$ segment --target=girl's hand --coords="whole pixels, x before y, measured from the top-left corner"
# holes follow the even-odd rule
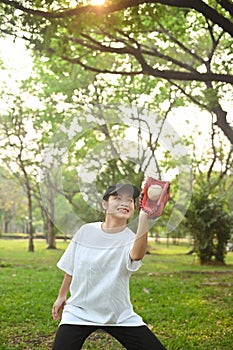
[[[66,298],[62,297],[58,297],[54,303],[52,310],[52,313],[53,319],[57,321],[61,319],[61,314],[64,307],[66,303]]]

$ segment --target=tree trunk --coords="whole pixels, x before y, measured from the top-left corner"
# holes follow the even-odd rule
[[[47,239],[48,245],[47,249],[56,249],[56,242],[55,238],[54,229],[55,228],[54,225],[53,220],[52,222],[51,218],[48,218],[48,235]]]
[[[29,185],[29,182],[27,182],[27,187],[28,205],[28,213],[29,217],[28,224],[29,244],[28,249],[29,252],[34,252],[34,243],[33,234],[33,230],[32,217],[33,219],[32,212],[32,200],[31,189]]]
[[[49,214],[47,215],[48,225],[48,235],[47,239],[48,245],[47,249],[56,249],[55,232],[54,220],[55,218],[54,199],[54,196],[53,189],[50,194],[49,204],[50,202]]]
[[[5,219],[4,222],[4,233],[8,233],[8,229],[9,221]]]
[[[218,106],[214,108],[214,112],[217,117],[217,120],[215,124],[220,128],[231,143],[233,146],[233,130],[229,123],[228,123],[226,118],[227,114],[221,107],[222,106]]]
[[[32,223],[30,219],[28,223],[29,233],[29,240],[28,251],[30,252],[34,252],[34,245],[33,232]]]

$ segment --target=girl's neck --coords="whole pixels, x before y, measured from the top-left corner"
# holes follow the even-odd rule
[[[106,216],[105,220],[102,224],[102,229],[104,232],[111,233],[115,233],[123,231],[126,227],[127,225],[127,221],[125,220],[115,220]]]

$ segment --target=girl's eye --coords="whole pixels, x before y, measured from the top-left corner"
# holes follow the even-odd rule
[[[114,198],[118,201],[122,201],[124,198],[121,196],[117,196]],[[133,203],[133,199],[131,197],[126,199],[125,200],[129,203]]]
[[[120,200],[122,198],[119,196],[114,196],[115,201],[116,200]]]

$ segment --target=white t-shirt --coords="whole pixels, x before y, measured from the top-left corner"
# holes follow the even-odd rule
[[[135,313],[130,300],[129,283],[129,279],[133,272],[137,271],[141,265],[141,261],[131,261],[129,254],[135,237],[135,235],[128,227],[118,233],[105,233],[101,228],[101,222],[97,222],[83,225],[74,236],[72,240],[57,265],[63,271],[72,276],[70,288],[70,296],[64,308],[60,324],[103,325],[126,326],[139,326],[145,324],[140,316]]]

